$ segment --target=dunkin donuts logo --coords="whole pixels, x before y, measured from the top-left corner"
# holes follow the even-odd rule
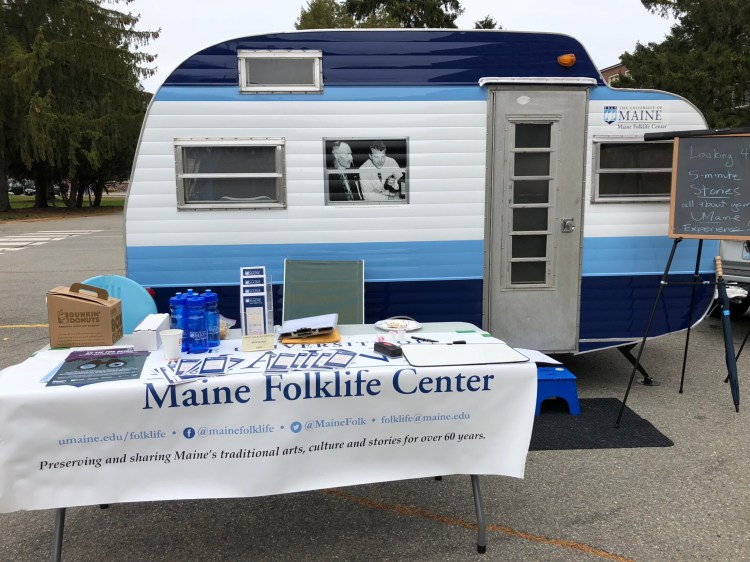
[[[78,312],[67,312],[60,309],[57,314],[58,324],[97,324],[100,320],[100,311]]]

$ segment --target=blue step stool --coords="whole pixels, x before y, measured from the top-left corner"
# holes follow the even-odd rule
[[[535,415],[539,415],[542,402],[546,399],[556,397],[566,401],[571,415],[580,415],[580,406],[578,398],[576,383],[576,378],[572,373],[562,366],[554,367],[537,367],[537,374],[538,378],[537,385],[537,393],[536,410]]]

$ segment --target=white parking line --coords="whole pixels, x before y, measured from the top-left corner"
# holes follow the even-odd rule
[[[87,234],[95,232],[101,232],[101,230],[64,230],[60,231],[38,231],[34,234],[45,235],[70,235],[83,234]]]
[[[7,236],[3,236],[0,240],[7,240],[5,239],[12,240],[48,240],[51,238],[48,236],[25,236],[23,235],[19,236],[12,234]],[[59,236],[55,239],[61,240],[66,237],[62,236]]]
[[[36,246],[45,244],[49,242],[63,240],[67,238],[80,236],[97,232],[101,232],[101,230],[67,230],[65,231],[39,231],[31,233],[15,235],[7,235],[0,238],[0,254],[10,251],[17,251],[29,246]]]

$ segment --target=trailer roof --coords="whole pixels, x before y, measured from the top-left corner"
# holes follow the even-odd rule
[[[513,32],[498,30],[339,30],[286,32],[232,39],[199,51],[183,62],[163,83],[168,86],[230,86],[238,84],[237,50],[292,50],[309,49],[322,51],[324,83],[328,86],[410,86],[422,85],[439,86],[476,85],[481,77],[548,77],[561,78],[582,77],[595,79],[597,84],[604,85],[602,78],[585,49],[576,39],[566,35],[549,33]],[[557,56],[568,53],[576,55],[576,64],[569,69],[557,64]]]

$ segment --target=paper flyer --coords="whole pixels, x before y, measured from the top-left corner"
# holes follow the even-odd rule
[[[131,348],[112,348],[108,349],[84,351],[74,351],[70,353],[60,367],[47,382],[47,386],[69,385],[78,387],[97,383],[121,380],[136,379],[140,377],[146,359],[149,355],[149,351],[135,351]]]

